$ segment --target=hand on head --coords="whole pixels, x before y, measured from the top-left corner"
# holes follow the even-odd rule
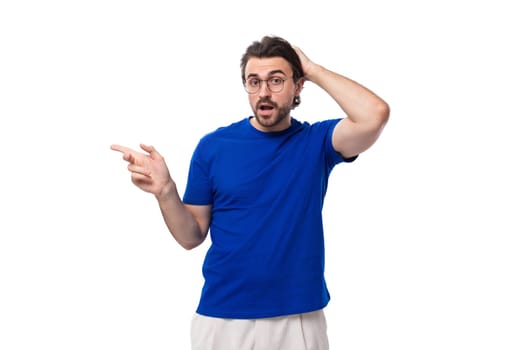
[[[293,46],[293,47],[300,59],[305,79],[309,80],[309,77],[317,65],[307,57],[304,53],[299,47],[295,46]]]

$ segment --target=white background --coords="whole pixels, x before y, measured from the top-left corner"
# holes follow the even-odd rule
[[[204,133],[247,116],[251,112],[240,79],[239,60],[246,46],[266,34],[277,34],[300,46],[310,58],[328,68],[355,79],[382,96],[391,105],[391,118],[380,140],[353,164],[338,166],[332,174],[325,207],[327,263],[326,277],[333,298],[326,310],[332,349],[525,349],[525,265],[523,99],[524,91],[523,16],[517,1],[314,1],[227,2],[223,1],[41,1],[7,0],[0,3],[0,202],[0,349],[189,349],[189,325],[202,287],[201,263],[209,242],[188,253],[176,244],[166,229],[154,198],[132,186],[121,155],[108,149],[113,142],[137,148],[140,142],[152,144],[164,155],[181,193],[184,189],[188,164],[194,147]],[[337,106],[317,86],[306,84],[302,105],[292,112],[296,118],[309,121],[342,116]]]

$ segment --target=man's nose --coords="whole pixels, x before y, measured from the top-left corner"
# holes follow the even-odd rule
[[[259,96],[262,97],[269,96],[271,93],[270,88],[269,90],[268,82],[263,80],[262,82],[261,80],[261,84],[258,94],[259,92]]]

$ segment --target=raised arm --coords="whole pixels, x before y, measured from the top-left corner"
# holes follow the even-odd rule
[[[389,118],[390,109],[387,103],[369,89],[346,77],[331,71],[311,61],[298,47],[294,47],[301,60],[306,80],[313,82],[327,92],[338,104],[346,115],[336,126],[332,138],[334,149],[340,153],[343,157],[348,158],[360,154],[371,146],[377,140]]]
[[[209,227],[211,215],[211,206],[199,206],[187,205],[182,202],[175,183],[172,179],[164,159],[153,147],[142,144],[140,146],[146,153],[139,152],[129,148],[119,145],[112,145],[111,149],[122,153],[124,160],[128,162],[128,170],[130,171],[132,181],[136,186],[145,191],[155,195],[165,222],[170,232],[179,244],[186,249],[191,249],[201,244],[206,237]]]

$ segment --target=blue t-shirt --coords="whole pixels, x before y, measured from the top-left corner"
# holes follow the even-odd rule
[[[244,319],[271,317],[315,311],[326,306],[330,298],[324,278],[324,247],[322,209],[330,172],[336,164],[345,160],[334,150],[331,139],[334,127],[340,119],[333,119],[310,124],[292,119],[292,124],[288,129],[278,132],[262,132],[254,128],[247,118],[207,134],[201,139],[192,156],[187,185],[183,199],[185,203],[195,205],[212,205],[210,228],[211,244],[203,264],[204,283],[197,313],[214,317]]]

